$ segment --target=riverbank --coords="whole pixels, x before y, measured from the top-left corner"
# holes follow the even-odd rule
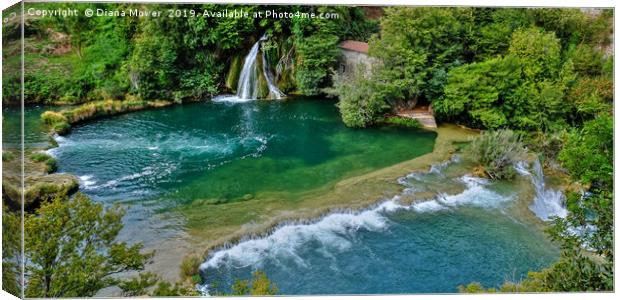
[[[205,209],[189,206],[178,210],[186,217],[186,224],[194,252],[189,254],[207,258],[213,250],[249,237],[262,235],[271,231],[280,224],[293,221],[315,219],[333,211],[344,210],[358,210],[363,209],[385,199],[389,199],[398,193],[402,187],[397,182],[398,178],[417,170],[426,170],[432,165],[447,161],[456,150],[458,143],[466,142],[478,134],[478,131],[466,129],[453,125],[445,124],[436,129],[437,135],[434,148],[432,152],[401,163],[362,175],[353,177],[298,195],[292,195],[284,192],[256,195],[255,199],[240,202],[209,206]],[[292,196],[296,201],[281,201]]]
[[[48,126],[52,134],[64,135],[70,132],[71,126],[105,117],[113,116],[148,109],[160,108],[170,106],[174,104],[179,104],[182,102],[177,102],[165,100],[147,100],[128,99],[126,100],[105,100],[89,102],[75,107],[58,111],[46,111],[41,116],[43,122]]]
[[[142,242],[147,250],[156,250],[155,262],[147,268],[171,282],[179,278],[179,266],[187,253],[202,253],[201,242],[187,232],[194,228],[199,231],[230,222],[219,223],[218,219],[236,219],[235,227],[253,227],[256,215],[265,209],[252,210],[256,206],[295,211],[310,205],[300,202],[309,195],[319,197],[332,189],[344,179],[363,175],[433,151],[437,136],[436,132],[393,126],[379,126],[363,130],[345,128],[333,101],[318,101],[314,99],[300,99],[295,101],[258,101],[242,104],[206,102],[138,112],[107,118],[75,127],[67,137],[56,137],[59,147],[48,151],[59,161],[59,171],[79,175],[82,191],[95,201],[103,203],[128,203],[128,212],[124,220],[125,226],[120,238],[129,243]],[[227,213],[228,208],[249,204],[251,209]],[[211,210],[221,211],[220,216],[212,216]],[[188,210],[194,217],[188,219]]]
[[[55,160],[50,156],[42,152],[42,149],[30,149],[24,150],[24,159],[23,164],[25,176],[23,177],[24,181],[24,190],[22,193],[22,165],[21,152],[16,149],[10,150],[3,150],[3,195],[6,197],[7,203],[10,207],[17,210],[21,209],[20,203],[23,195],[25,209],[30,210],[34,209],[39,206],[40,202],[60,196],[70,195],[74,193],[78,190],[78,180],[74,175],[63,173],[54,173],[56,166]]]

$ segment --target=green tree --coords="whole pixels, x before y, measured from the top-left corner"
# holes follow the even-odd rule
[[[320,94],[323,88],[331,85],[330,75],[335,66],[340,55],[340,51],[337,46],[340,39],[338,35],[340,27],[337,20],[301,18],[293,18],[291,30],[294,39],[295,53],[296,51],[295,78],[298,90],[305,95],[315,95]],[[318,7],[314,8],[310,8],[308,12],[321,13],[331,12],[329,7]]]
[[[148,18],[140,24],[140,30],[134,41],[134,47],[132,55],[129,61],[129,73],[131,77],[132,88],[145,99],[160,98],[172,98],[172,91],[177,86],[178,78],[178,69],[176,64],[178,56],[178,44],[169,32],[162,30],[164,26],[160,21]]]
[[[5,206],[3,198],[2,215],[2,288],[9,293],[21,298],[21,274],[20,270],[21,242],[21,236],[17,233],[21,232],[21,220],[18,212],[14,212]]]
[[[393,100],[403,101],[412,99],[416,100],[423,97],[429,100],[436,98],[442,91],[445,75],[450,68],[461,64],[465,61],[463,43],[466,38],[468,25],[471,21],[471,11],[458,8],[429,8],[396,7],[385,9],[385,15],[381,20],[381,33],[370,39],[370,54],[380,59],[385,67],[381,69],[380,78],[385,82]]]
[[[565,168],[567,168],[573,178],[585,184],[600,188],[610,189],[613,185],[613,120],[610,116],[602,115],[595,119],[585,123],[583,129],[572,131],[564,148],[559,154],[559,158]]]
[[[526,78],[534,80],[540,79],[557,77],[560,70],[561,58],[561,52],[560,41],[553,32],[545,32],[540,29],[535,27],[517,30],[513,33],[508,51],[508,55],[513,55],[520,58],[523,63],[523,72]]]
[[[69,4],[63,4],[55,5],[55,9],[74,9],[78,11],[77,16],[69,17],[64,17],[61,15],[54,15],[49,18],[42,18],[48,21],[44,23],[54,26],[53,27],[57,30],[69,36],[71,41],[72,47],[78,57],[82,58],[82,50],[92,38],[92,32],[97,18],[88,17],[83,13],[86,8],[93,9],[96,7],[91,4],[79,4],[71,3]]]
[[[444,97],[437,99],[432,103],[440,119],[460,121],[477,128],[495,129],[508,127],[512,128],[544,131],[565,125],[568,109],[564,102],[564,96],[568,85],[574,78],[571,63],[561,64],[559,40],[550,33],[545,33],[535,28],[514,32],[509,48],[508,55],[462,66],[452,69],[448,75],[448,81],[444,89]]]
[[[597,50],[593,46],[586,44],[580,44],[569,51],[568,56],[572,61],[574,66],[575,72],[581,75],[586,76],[597,76],[602,74],[603,65],[605,61],[603,57],[603,53]]]
[[[468,45],[468,51],[473,57],[472,61],[482,61],[503,55],[507,52],[513,32],[519,28],[528,27],[533,24],[533,18],[527,9],[515,8],[474,8],[474,15],[475,18]]]
[[[153,254],[149,253],[141,253],[142,244],[130,246],[123,242],[114,241],[122,227],[123,210],[117,207],[105,210],[101,204],[94,203],[84,195],[78,194],[70,199],[59,197],[41,205],[34,214],[28,215],[25,220],[25,250],[27,285],[24,293],[28,297],[79,297],[92,296],[100,289],[117,284],[121,281],[111,275],[133,270],[142,270]]]
[[[338,97],[339,101],[337,105],[345,125],[351,127],[365,127],[372,124],[378,118],[390,107],[379,92],[383,89],[379,87],[379,83],[367,72],[363,65],[360,64],[353,74],[347,75],[334,74],[334,86],[326,91],[330,94]]]

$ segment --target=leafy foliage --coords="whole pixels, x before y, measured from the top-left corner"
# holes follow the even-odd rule
[[[329,86],[329,76],[332,70],[335,66],[340,53],[337,45],[339,41],[337,24],[323,19],[294,18],[291,30],[293,35],[297,57],[295,75],[295,77],[299,91],[305,95],[318,95],[323,87]],[[317,13],[329,12],[329,8],[323,7],[317,7]]]
[[[337,74],[334,75],[334,87],[326,91],[330,94],[336,96],[340,99],[338,105],[344,124],[350,127],[365,127],[371,124],[384,112],[390,108],[376,87],[379,83],[376,80],[368,75],[361,64],[356,70],[354,74],[350,76],[344,76]]]
[[[611,188],[613,185],[613,119],[608,116],[600,116],[596,119],[586,122],[581,130],[577,130],[571,133],[565,147],[559,154],[559,158],[575,179],[583,183],[591,185],[597,188]]]
[[[245,280],[238,280],[232,285],[233,295],[249,295],[256,296],[275,295],[278,290],[277,286],[269,280],[266,274],[260,270],[253,272],[251,281]]]
[[[35,214],[26,215],[24,228],[25,234],[25,253],[27,262],[26,271],[28,279],[25,294],[29,297],[67,297],[92,296],[102,288],[116,284],[120,281],[112,275],[131,270],[142,270],[153,253],[140,253],[142,245],[138,244],[131,246],[114,240],[122,227],[123,211],[117,207],[105,210],[101,204],[96,204],[81,193],[70,199],[58,197],[50,202],[42,204]]]
[[[380,121],[386,122],[384,123],[391,124],[405,127],[414,128],[420,128],[423,126],[422,125],[418,120],[410,118],[398,116],[389,116]]]
[[[463,41],[466,29],[462,24],[467,22],[467,11],[462,9],[450,8],[443,9],[402,7],[403,8],[386,8],[385,15],[381,21],[381,34],[370,39],[370,54],[380,59],[385,67],[380,70],[379,75],[394,102],[420,98],[433,99],[438,95],[448,69],[463,62]]]
[[[570,65],[560,67],[559,41],[552,34],[544,33],[536,28],[515,32],[511,41],[507,56],[470,64],[452,69],[448,75],[448,82],[444,88],[445,98],[437,99],[433,104],[438,116],[443,119],[461,121],[473,127],[495,129],[508,127],[512,128],[534,130],[544,130],[561,126],[565,123],[566,107],[563,102],[564,92],[571,75]]]
[[[147,294],[147,289],[152,286],[158,283],[158,279],[156,275],[152,273],[148,272],[140,272],[138,276],[122,282],[117,285],[122,291],[122,296],[127,297],[133,297],[145,295]]]
[[[21,266],[21,236],[16,233],[21,232],[21,219],[19,214],[8,209],[5,205],[4,193],[3,192],[2,221],[2,228],[3,232],[2,237],[2,288],[7,292],[18,297],[22,297],[21,290],[21,274],[20,270]]]
[[[180,283],[171,284],[171,283],[164,281],[160,281],[154,290],[151,294],[151,296],[161,296],[159,297],[166,296],[199,296],[198,292],[194,288],[186,286]]]
[[[487,131],[475,139],[474,139],[466,150],[465,155],[471,160],[483,166],[486,174],[492,179],[507,179],[512,178],[515,174],[513,164],[525,158],[526,151],[519,135],[510,130]]]

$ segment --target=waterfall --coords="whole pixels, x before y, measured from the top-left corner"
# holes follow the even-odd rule
[[[239,79],[237,89],[237,96],[241,99],[256,99],[258,95],[258,79],[257,64],[256,60],[260,45],[261,42],[267,38],[264,34],[253,46],[250,51],[247,55],[244,60],[244,64]]]
[[[532,171],[528,170],[527,163],[521,162],[515,165],[515,170],[522,175],[530,178],[535,190],[535,197],[533,202],[529,208],[537,216],[544,221],[547,221],[554,217],[566,218],[568,212],[565,206],[565,197],[561,190],[547,189],[545,186],[543,170],[539,160],[537,159],[533,162]]]
[[[263,73],[268,85],[269,91],[269,98],[272,99],[281,99],[284,95],[278,88],[274,83],[273,76],[269,70],[268,66],[268,62],[264,51],[262,52],[263,64]]]
[[[214,101],[244,102],[251,100],[255,100],[259,98],[259,80],[261,75],[259,72],[257,59],[261,43],[267,39],[266,33],[254,44],[249,52],[244,59],[244,63],[238,80],[236,96],[226,95],[219,96],[214,99]],[[285,96],[274,83],[273,75],[270,73],[268,61],[264,51],[262,53],[262,76],[265,78],[269,91],[268,99],[281,99]]]

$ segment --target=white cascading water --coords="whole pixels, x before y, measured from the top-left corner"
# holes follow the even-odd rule
[[[281,99],[284,95],[274,83],[274,81],[273,76],[269,70],[266,56],[264,51],[262,52],[263,64],[263,73],[268,85],[269,91],[269,99]]]
[[[469,206],[485,208],[499,208],[505,203],[512,200],[512,196],[503,196],[487,188],[490,184],[490,180],[464,175],[458,181],[465,185],[465,190],[454,195],[442,194],[427,200],[410,204],[403,204],[400,200],[402,196],[398,195],[379,204],[360,211],[349,210],[335,211],[315,220],[285,223],[280,225],[267,235],[258,237],[252,237],[214,252],[199,268],[204,272],[209,269],[216,269],[226,265],[236,268],[247,266],[260,266],[267,257],[275,258],[284,256],[293,258],[298,265],[307,266],[306,260],[297,254],[299,248],[312,241],[319,241],[323,251],[327,253],[335,251],[340,252],[345,251],[353,245],[348,238],[361,230],[380,232],[389,228],[390,222],[384,213],[402,210],[409,210],[419,213],[434,213],[465,206]],[[204,295],[209,295],[209,284],[200,284],[196,288]],[[405,178],[401,178],[399,182],[407,187]],[[430,169],[437,169],[436,165]],[[414,178],[408,175],[406,178]]]
[[[548,189],[545,187],[544,176],[540,162],[537,158],[533,163],[532,169],[528,171],[528,166],[526,162],[521,162],[515,165],[515,170],[522,175],[530,178],[535,190],[535,197],[533,202],[530,206],[530,210],[537,216],[544,221],[548,221],[555,217],[565,218],[568,212],[565,206],[565,197],[561,190]]]
[[[245,102],[246,101],[258,99],[259,74],[258,64],[257,60],[260,49],[260,46],[263,41],[267,40],[267,36],[263,35],[252,47],[250,51],[245,57],[244,62],[238,81],[236,96],[222,96],[216,97],[215,101]],[[285,96],[274,83],[273,76],[269,70],[268,63],[265,53],[263,51],[262,55],[263,63],[262,72],[268,86],[269,92],[268,99],[281,99]]]
[[[264,34],[253,46],[248,54],[245,58],[243,67],[238,81],[237,92],[237,96],[241,99],[256,99],[258,94],[257,83],[258,79],[257,64],[256,60],[260,45],[261,42],[267,38]]]

